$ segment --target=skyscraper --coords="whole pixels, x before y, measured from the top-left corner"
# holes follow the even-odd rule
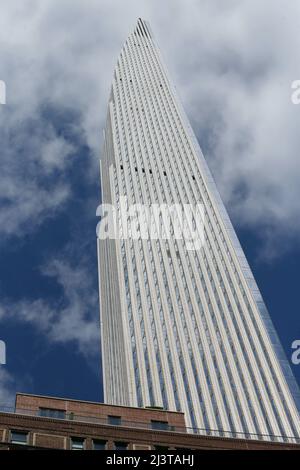
[[[259,291],[199,146],[170,81],[148,23],[140,19],[125,43],[116,65],[109,101],[101,165],[102,201],[119,209],[122,196],[126,198],[128,206],[139,203],[148,207],[154,204],[202,204],[204,208],[204,244],[195,250],[187,249],[186,244],[174,237],[170,239],[121,237],[98,240],[104,393],[106,403],[136,406],[157,406],[185,412],[187,424],[192,430],[205,433],[212,430],[249,435],[282,436],[300,436],[299,420],[300,398],[299,391]]]

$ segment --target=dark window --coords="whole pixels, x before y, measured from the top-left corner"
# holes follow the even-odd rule
[[[71,440],[71,449],[74,450],[83,450],[84,448],[84,441],[86,441],[82,438],[76,437],[72,437]]]
[[[168,176],[167,175],[166,171],[163,171],[164,176]]]
[[[145,173],[145,169],[143,168],[142,167],[142,172]]]
[[[120,169],[123,170],[123,165],[120,165]]]
[[[149,169],[150,174],[152,174],[152,169]]]
[[[167,450],[170,448],[167,446],[160,445],[156,445],[155,444],[154,449],[162,452]]]
[[[108,416],[108,423],[112,425],[121,425],[121,417],[119,416]]]
[[[135,169],[136,173],[138,170],[138,168],[136,166]]]
[[[93,440],[93,449],[96,450],[105,450],[106,448],[107,441],[103,440]]]
[[[40,408],[39,411],[39,415],[44,417],[48,417],[61,419],[65,419],[66,417],[66,412],[63,410],[54,409],[48,408]]]
[[[115,442],[114,445],[116,450],[127,450],[128,446],[129,445],[125,442]]]
[[[152,429],[161,430],[168,430],[169,428],[168,422],[163,421],[159,421],[151,420],[151,425]]]
[[[26,445],[28,441],[28,432],[15,431],[11,431],[10,443]]]
[[[192,174],[192,179],[195,180],[195,176],[193,175]]]

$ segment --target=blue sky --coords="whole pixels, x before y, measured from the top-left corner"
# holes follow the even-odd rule
[[[0,337],[7,344],[7,364],[0,366],[0,404],[11,407],[15,391],[102,401],[96,238],[96,209],[100,196],[99,161],[108,94],[115,61],[125,39],[140,15],[149,20],[210,167],[213,173],[288,357],[291,358],[291,343],[300,337],[298,304],[300,208],[299,187],[300,107],[290,104],[291,82],[300,78],[298,21],[300,10],[298,2],[267,2],[229,0],[225,6],[213,0],[179,2],[167,0],[163,5],[155,1],[113,1],[26,0],[21,3],[14,0],[1,7],[0,30],[0,79],[5,80],[7,88],[7,104],[0,108]],[[292,365],[296,378],[300,383],[300,367]]]

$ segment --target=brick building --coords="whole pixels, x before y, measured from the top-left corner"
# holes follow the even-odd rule
[[[99,450],[158,450],[199,449],[235,449],[239,450],[272,449],[300,449],[300,444],[273,442],[262,440],[238,438],[191,433],[186,427],[183,413],[167,411],[158,409],[126,407],[74,400],[24,394],[17,394],[14,412],[0,412],[0,449],[34,449]]]

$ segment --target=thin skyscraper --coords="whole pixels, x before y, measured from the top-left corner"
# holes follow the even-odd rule
[[[299,437],[300,430],[299,421],[300,397],[298,388],[260,293],[202,153],[164,66],[161,55],[148,23],[140,19],[124,44],[115,69],[108,107],[101,164],[102,202],[120,208],[121,198],[126,198],[128,206],[139,204],[149,207],[154,204],[204,206],[204,244],[193,251],[178,239],[118,237],[98,241],[99,271],[104,397],[106,403],[143,407],[154,406],[183,411],[190,432],[213,433],[220,435],[273,439],[277,436]]]

